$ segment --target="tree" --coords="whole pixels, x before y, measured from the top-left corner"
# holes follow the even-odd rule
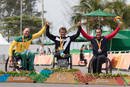
[[[124,16],[122,15],[126,12],[127,8],[126,10],[127,6],[125,2],[125,0],[113,0],[113,2],[110,2],[106,3],[105,8],[109,9],[109,12],[111,12],[117,15]]]
[[[96,24],[93,23],[89,23],[90,22],[91,22],[91,18],[90,20],[87,19],[89,18],[84,17],[83,14],[90,13],[88,12],[94,11],[100,8],[101,9],[105,8],[104,7],[104,4],[100,2],[102,2],[102,0],[80,0],[80,1],[79,5],[75,5],[73,8],[74,12],[74,14],[71,18],[73,23],[76,24],[79,20],[86,19],[89,21],[88,23],[90,24],[88,25],[86,25],[88,33],[90,30],[89,31],[90,26],[89,28],[87,27],[92,25],[93,26]],[[71,28],[69,29],[73,29],[75,28]],[[94,27],[91,27],[91,29],[92,28]]]
[[[3,34],[9,37],[11,36],[18,35],[19,35],[20,25],[20,4],[21,0],[2,0],[0,2],[0,28],[1,32],[5,33]],[[41,27],[41,19],[37,17],[39,17],[41,15],[36,8],[36,4],[37,0],[22,0],[23,1],[22,6],[23,7],[22,10],[24,15],[23,16],[23,23],[22,25],[24,29],[25,26],[29,26],[32,30],[31,29],[32,33],[39,31],[36,29],[40,29]]]
[[[1,28],[1,31],[3,31],[4,35],[8,36],[8,38],[11,36],[18,36],[20,31],[20,16],[13,16],[11,17],[7,17],[3,19],[4,23],[4,27]],[[31,33],[35,33],[39,31],[40,30],[42,25],[41,24],[41,19],[35,16],[23,15],[23,26],[22,24],[23,28],[28,27],[31,29]]]
[[[79,5],[75,5],[74,8],[74,12],[78,12],[76,11],[83,13],[88,13],[92,11],[96,10],[100,8],[100,9],[103,8],[103,4],[100,2],[103,0],[80,0],[80,1]]]
[[[128,7],[127,5],[126,11],[123,15],[123,17],[122,17],[124,21],[126,28],[130,27],[130,4]]]
[[[20,1],[22,0],[12,0],[14,1],[10,0],[1,0],[0,3],[0,17],[3,18],[1,17],[15,16],[19,16],[20,14]],[[22,6],[23,6],[22,10],[23,8],[23,13],[25,14],[32,15],[36,14],[38,10],[35,8],[36,4],[36,1],[38,0],[23,0]]]
[[[129,10],[130,10],[127,5],[126,6],[125,0],[114,0],[110,2],[109,0],[80,0],[80,1],[79,5],[77,5],[73,7],[74,11],[74,15],[72,17],[72,22],[75,23],[76,23],[75,20],[81,20],[83,17],[84,19],[83,14],[84,14],[87,13],[92,12],[90,11],[94,11],[98,9],[101,9],[109,13],[112,13],[117,15],[123,17],[124,20],[125,18],[124,23],[125,27],[128,27],[129,23],[128,25],[129,21],[128,23],[129,19],[128,21],[129,16],[128,13],[129,15]],[[112,29],[116,29],[115,28],[116,23],[113,22],[112,18],[102,18],[100,19],[105,19],[101,21],[101,25],[110,25]],[[98,24],[96,24],[97,22],[96,23],[97,19],[98,18],[92,18],[94,19],[90,18],[87,18],[88,22],[86,23],[88,24],[90,29],[93,29],[94,26]],[[80,14],[81,14],[83,15],[80,15],[80,18],[79,15]],[[77,13],[78,11],[78,15]],[[88,29],[87,31],[89,31]]]
[[[126,5],[125,0],[114,0],[114,1],[106,3],[105,9],[103,10],[105,10],[112,13],[118,15],[116,16],[120,16],[124,19],[123,20],[124,23],[122,28],[127,28],[128,26],[128,24],[126,20],[128,20],[128,16],[124,16],[128,14],[126,13],[130,11],[129,10],[127,4]],[[109,24],[112,25],[114,24],[112,22],[108,21],[109,22],[111,22]],[[114,28],[114,26],[111,27]]]

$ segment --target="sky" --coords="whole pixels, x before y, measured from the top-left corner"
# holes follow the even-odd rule
[[[126,0],[127,3],[130,4],[130,0]]]
[[[44,10],[48,12],[46,14],[45,12],[45,17],[48,21],[52,23],[52,25],[51,25],[53,29],[51,31],[52,33],[58,35],[58,31],[61,26],[63,26],[67,28],[67,30],[70,26],[70,22],[72,11],[71,7],[77,4],[78,4],[79,0],[44,0]],[[39,11],[41,11],[41,0],[39,0],[39,2],[37,6]],[[129,3],[130,5],[130,0],[126,0],[128,4]]]
[[[64,26],[65,27],[68,29],[70,26],[70,21],[71,17],[70,19],[72,11],[71,7],[78,3],[79,0],[44,0],[44,10],[48,12],[44,14],[46,19],[47,20],[53,24],[51,25],[53,29],[52,30],[51,32],[58,35],[58,33],[57,33],[60,27]],[[38,7],[40,11],[41,9],[41,4],[42,3],[38,4]]]

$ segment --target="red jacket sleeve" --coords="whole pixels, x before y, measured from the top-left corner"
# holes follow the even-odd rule
[[[120,29],[120,25],[118,25],[114,31],[110,34],[106,36],[104,37],[109,40],[113,38],[118,32]]]
[[[81,33],[85,38],[89,40],[93,39],[93,36],[88,35],[83,29],[81,29]]]

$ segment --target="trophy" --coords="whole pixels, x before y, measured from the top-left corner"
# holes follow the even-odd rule
[[[122,24],[121,19],[123,19],[119,16],[116,16],[114,19],[115,22]]]
[[[58,50],[60,54],[61,57],[64,57],[65,54],[63,52],[63,48],[59,47]]]

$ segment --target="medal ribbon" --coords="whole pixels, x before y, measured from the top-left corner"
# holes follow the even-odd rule
[[[28,40],[25,41],[24,36],[22,38],[22,48],[25,49],[25,45],[26,46],[28,45],[24,43]]]
[[[60,50],[63,49],[63,40],[61,39],[61,35],[60,37]]]
[[[96,41],[98,45],[98,49],[101,49],[101,43],[103,39],[102,38],[99,42],[96,38]]]

